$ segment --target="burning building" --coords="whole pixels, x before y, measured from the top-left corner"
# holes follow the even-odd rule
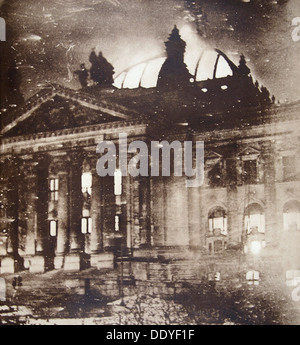
[[[157,295],[162,291],[171,294],[185,282],[206,280],[226,283],[236,280],[253,285],[275,280],[279,284],[293,285],[300,275],[300,191],[299,102],[280,104],[269,93],[267,89],[254,81],[243,54],[237,66],[221,51],[216,49],[211,78],[197,81],[197,74],[204,66],[199,58],[195,75],[190,74],[184,62],[185,44],[175,26],[166,43],[167,56],[158,74],[156,87],[143,88],[140,80],[137,88],[117,88],[109,83],[87,86],[85,78],[82,89],[73,90],[54,84],[42,90],[12,111],[1,111],[1,203],[0,250],[1,274],[27,270],[33,273],[43,273],[49,270],[79,271],[89,268],[119,272],[122,265],[122,276],[133,289],[138,286],[151,287]],[[152,142],[204,142],[204,180],[201,186],[186,188],[186,176],[175,176],[172,164],[170,176],[124,176],[116,169],[114,176],[98,176],[96,166],[100,156],[96,151],[97,144],[111,140],[118,148],[120,132],[127,135],[128,144],[136,140],[142,141],[150,148]],[[222,75],[220,66],[225,66],[228,73]]]

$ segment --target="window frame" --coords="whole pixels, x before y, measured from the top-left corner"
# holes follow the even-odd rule
[[[92,217],[88,216],[90,217],[81,217],[81,226],[80,231],[81,229],[81,234],[86,235],[88,235],[92,233],[92,228],[93,224]],[[83,231],[83,225],[85,222],[85,231]]]
[[[59,193],[59,179],[58,177],[54,177],[49,179],[49,185],[50,201],[54,201],[54,202],[58,201]]]
[[[296,160],[296,156],[291,154],[290,155],[286,155],[282,156],[282,178],[283,182],[286,182],[293,181],[297,171],[296,166],[297,168]],[[285,165],[285,160],[289,160],[288,161]],[[292,172],[290,171],[293,170]]]
[[[246,280],[248,285],[255,285],[255,286],[259,285],[260,279],[260,272],[255,270],[248,270],[246,274]],[[251,275],[250,277],[248,276]]]
[[[260,216],[260,226],[257,231],[258,234],[265,234],[265,229],[266,225],[265,218],[265,211],[263,207],[259,204],[257,203],[252,203],[245,208],[244,217],[244,228],[246,232],[247,235],[251,235],[253,226],[251,228],[251,218],[253,223],[253,218],[256,216]],[[254,214],[255,210],[251,215],[251,208],[255,209],[256,207],[258,212],[259,209],[259,213],[255,213]]]
[[[83,194],[87,193],[90,197],[92,195],[92,191],[93,177],[91,172],[87,171],[81,174],[81,190]],[[89,178],[89,183],[84,182],[84,178],[85,174],[87,176],[88,174]]]
[[[283,207],[283,230],[286,232],[292,231],[292,229],[291,225],[296,222],[296,227],[297,227],[296,231],[300,231],[300,203],[296,200],[291,200],[287,202],[286,202]],[[291,223],[291,219],[294,221],[292,222]]]
[[[291,269],[286,271],[286,286],[291,287],[293,287],[298,286],[298,285],[300,281],[300,269]]]
[[[258,158],[254,158],[254,157],[250,159],[244,159],[242,163],[243,170],[242,171],[242,179],[244,183],[249,184],[253,184],[257,183],[258,179]],[[256,169],[250,169],[252,168],[246,170],[246,166],[250,163],[248,162],[254,163],[253,165],[255,168]],[[254,174],[252,170],[256,170],[255,171]],[[251,166],[251,165],[249,166],[250,168]]]
[[[49,222],[49,236],[52,238],[54,238],[58,236],[58,220],[54,219],[51,219]],[[55,233],[53,236],[52,232],[52,229],[51,224],[55,223],[53,224],[55,224]]]
[[[227,214],[226,210],[222,207],[220,206],[221,207],[216,207],[209,212],[208,219],[208,228],[209,232],[208,233],[212,235],[214,234],[214,231],[220,229],[221,236],[222,235],[227,235],[228,233],[228,221]],[[223,220],[222,228],[216,228],[215,225],[215,220],[220,219],[222,218]],[[223,213],[222,217],[218,217],[214,216],[215,213],[220,211]]]
[[[122,194],[122,173],[120,169],[116,169],[114,173],[114,195],[117,196],[121,196]]]

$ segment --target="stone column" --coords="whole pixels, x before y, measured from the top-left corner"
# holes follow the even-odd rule
[[[140,182],[138,177],[130,177],[131,179],[131,184],[132,188],[131,188],[133,208],[132,209],[133,224],[132,233],[132,245],[135,249],[139,248],[141,243],[140,222]]]
[[[35,184],[36,196],[35,194],[36,204],[35,208],[36,216],[36,229],[35,240],[36,244],[35,251],[35,256],[31,259],[30,272],[39,273],[45,272],[47,266],[45,248],[48,228],[47,225],[48,198],[48,185],[47,181],[48,173],[48,164],[47,157],[38,156],[34,162],[36,175],[35,180]]]
[[[124,194],[126,218],[125,220],[126,222],[126,244],[128,252],[132,252],[132,204],[131,199],[132,201],[131,188],[131,176],[125,176],[127,177],[123,177]]]
[[[92,219],[92,228],[90,245],[91,253],[90,261],[91,267],[95,267],[99,269],[104,268],[113,268],[114,262],[114,257],[113,253],[103,253],[103,219],[102,198],[103,194],[102,187],[102,178],[97,174],[96,169],[96,160],[92,160],[91,173],[92,171],[92,189],[91,202],[90,215]]]
[[[101,182],[100,178],[97,174],[95,164],[92,169],[92,191],[91,202],[90,215],[92,219],[91,245],[91,254],[98,254],[103,247],[102,240],[102,234],[101,219],[102,215],[101,208]]]
[[[238,197],[237,186],[234,184],[227,186],[227,216],[228,238],[228,247],[234,246],[232,247],[234,247],[238,246],[241,241],[242,232],[246,231],[242,228],[240,228],[240,225],[238,219]]]
[[[1,203],[0,238],[0,256],[2,256],[1,263],[0,273],[14,273],[22,268],[22,261],[18,253],[18,175],[19,162],[11,157],[7,160],[1,162],[1,171],[0,190],[1,190],[0,197]]]
[[[101,187],[102,185],[101,194],[101,201],[102,219],[102,225],[101,223],[103,229],[102,234],[103,246],[105,250],[110,250],[114,247],[115,243],[114,239],[115,227],[115,218],[116,210],[114,190],[114,178],[110,176],[101,177]]]
[[[59,183],[58,190],[57,213],[58,226],[57,233],[57,238],[56,251],[54,261],[54,266],[57,270],[63,268],[66,253],[67,253],[69,229],[69,158],[65,156],[63,156],[54,159],[52,165],[55,170],[50,172],[58,177]]]
[[[25,267],[29,267],[30,272],[35,273],[44,272],[45,261],[43,256],[36,255],[36,242],[38,229],[37,226],[37,212],[38,190],[38,180],[37,171],[38,161],[35,161],[32,156],[30,159],[24,161],[21,174],[23,175],[20,197],[23,199],[22,202],[20,219],[22,224],[25,228],[25,232],[23,236],[25,247],[24,261]]]
[[[201,195],[201,191],[203,191],[204,185],[203,187],[191,188],[187,188],[188,198],[188,213],[189,235],[189,245],[191,249],[194,248],[199,248],[201,242],[200,235],[201,228],[201,214],[200,216],[201,209],[200,205]]]
[[[271,143],[272,142],[268,141],[263,144],[263,158],[265,163],[264,182],[265,206],[265,238],[267,245],[276,245],[278,240],[278,232],[277,215],[276,196],[275,173],[275,154]]]
[[[141,245],[149,247],[151,244],[151,232],[150,211],[150,179],[147,177],[139,177],[141,181],[140,182],[140,218],[141,232],[140,236],[141,240]]]
[[[166,192],[163,179],[160,175],[159,177],[151,177],[152,181],[152,203],[153,207],[152,208],[153,230],[153,244],[156,248],[156,246],[164,246],[166,241],[165,226],[165,202]]]
[[[83,260],[83,236],[81,233],[81,223],[83,200],[82,192],[81,187],[82,163],[83,159],[81,152],[73,152],[71,156],[70,166],[69,185],[69,200],[70,232],[70,250],[68,255],[66,256],[65,261],[64,269],[70,271],[77,271],[81,269],[85,266],[85,262]]]
[[[237,173],[238,168],[237,165],[237,144],[234,142],[230,148],[231,156],[226,159],[226,177],[227,201],[227,217],[228,239],[228,247],[238,247],[240,243],[244,240],[243,236],[244,231],[243,226],[241,227],[238,220],[238,188],[237,186],[239,177]],[[241,211],[244,213],[244,210]]]

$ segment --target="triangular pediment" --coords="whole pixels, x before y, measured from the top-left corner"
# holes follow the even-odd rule
[[[238,153],[238,156],[245,156],[256,155],[260,155],[261,152],[258,150],[252,147],[248,146],[242,150]]]
[[[59,130],[117,121],[130,120],[136,114],[124,107],[111,104],[97,99],[78,91],[67,89],[60,87],[56,87],[49,90],[44,90],[39,93],[27,101],[25,105],[12,114],[8,114],[2,120],[1,134],[4,136],[14,136],[44,132],[53,132]]]
[[[218,153],[213,151],[209,151],[205,156],[205,159],[208,160],[217,160],[223,158],[221,157],[223,156]]]

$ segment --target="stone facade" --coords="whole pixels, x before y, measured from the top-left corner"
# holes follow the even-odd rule
[[[279,105],[271,101],[266,102],[249,75],[240,75],[237,66],[232,77],[191,84],[185,91],[153,89],[124,90],[91,88],[90,93],[65,89],[55,84],[51,89],[42,91],[13,113],[5,115],[2,122],[1,155],[1,206],[0,251],[1,273],[12,273],[26,269],[36,274],[55,269],[77,271],[90,267],[112,270],[122,266],[124,276],[137,281],[161,281],[171,283],[165,288],[173,291],[176,283],[188,280],[215,279],[219,281],[237,271],[250,283],[259,279],[253,271],[263,276],[285,281],[287,271],[299,272],[300,254],[300,196],[299,149],[300,103]],[[114,142],[118,148],[120,133],[126,133],[128,143],[138,140],[145,142],[150,150],[152,141],[203,141],[205,146],[204,185],[187,189],[185,176],[139,176],[122,176],[122,195],[114,195],[114,176],[99,177],[95,168],[100,155],[96,151],[97,144],[105,140]],[[220,106],[208,107],[208,95],[203,95],[204,86],[208,87],[211,99],[216,100],[214,89],[225,83],[229,85],[228,95],[230,106],[224,108],[224,94]],[[234,99],[238,84],[244,88],[244,95],[249,91],[253,100],[258,96],[257,104],[240,101],[240,94]],[[84,173],[89,183],[83,184]]]

